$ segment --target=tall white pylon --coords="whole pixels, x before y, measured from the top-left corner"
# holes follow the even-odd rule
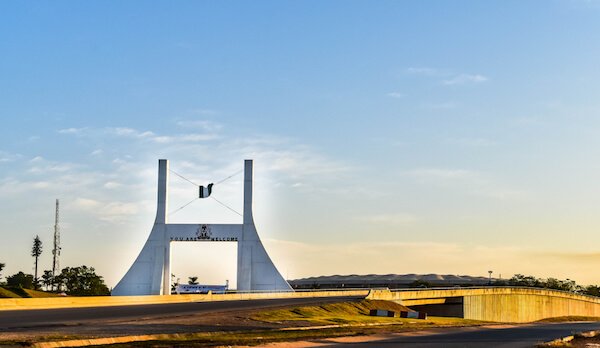
[[[267,253],[259,237],[254,224],[252,209],[253,173],[253,160],[246,160],[244,168],[244,207],[242,224],[168,224],[168,184],[169,162],[162,158],[159,162],[157,212],[155,222],[149,237],[137,258],[128,271],[112,291],[112,295],[169,295],[171,287],[170,243],[174,241],[188,241],[201,242],[205,241],[232,242],[238,242],[237,279],[237,290],[259,290],[292,291],[290,286],[281,275],[274,265]]]

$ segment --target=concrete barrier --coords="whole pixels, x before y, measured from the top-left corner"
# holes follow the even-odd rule
[[[294,298],[340,297],[338,296],[357,297],[366,297],[370,290],[345,290],[341,291],[333,290],[328,291],[290,292],[276,292],[272,293],[264,292],[233,293],[223,294],[201,294],[179,295],[163,296],[159,295],[139,296],[105,296],[71,297],[33,298],[14,298],[0,299],[0,311],[63,308],[137,305],[156,304],[221,301]]]

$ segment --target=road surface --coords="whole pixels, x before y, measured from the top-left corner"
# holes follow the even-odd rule
[[[284,306],[308,305],[361,299],[354,297],[329,297],[325,298],[306,298],[255,300],[186,303],[139,305],[101,307],[30,310],[0,311],[0,333],[18,329],[22,332],[28,329],[34,330],[44,327],[53,327],[57,326],[91,324],[107,321],[174,317],[192,314],[223,312],[270,308]]]
[[[572,322],[570,323],[544,323],[520,325],[516,326],[508,325],[492,327],[448,328],[408,333],[401,333],[358,338],[353,343],[351,338],[341,339],[320,340],[326,348],[350,347],[364,348],[379,347],[438,348],[456,348],[460,347],[477,348],[489,347],[516,348],[534,347],[539,343],[546,342],[578,332],[600,330],[600,322]],[[296,347],[303,347],[302,343]]]
[[[240,311],[288,306],[320,304],[358,299],[350,297],[307,298],[210,302],[82,308],[8,311],[0,311],[0,336],[16,334],[36,334],[65,330],[87,331],[98,327],[114,334],[121,328],[126,332],[131,329],[131,325],[124,329],[125,323],[138,322],[140,328],[153,327],[140,322],[148,320],[157,322],[183,316],[184,320],[191,315],[232,312],[231,317]],[[430,329],[425,331],[384,334],[351,338],[336,338],[311,341],[311,346],[318,342],[325,347],[414,347],[505,347],[509,348],[532,347],[538,343],[569,335],[575,332],[600,330],[600,322],[576,322],[572,323],[544,323],[521,325],[504,325],[480,327]],[[172,325],[173,332],[179,332],[183,325]],[[294,347],[302,347],[302,343],[298,342]],[[196,326],[191,326],[191,330],[197,331]],[[160,326],[158,331],[163,332],[164,328]]]

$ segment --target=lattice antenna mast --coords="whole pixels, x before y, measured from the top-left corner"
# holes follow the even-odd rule
[[[56,199],[55,221],[54,230],[54,241],[52,253],[53,255],[53,264],[52,273],[53,279],[57,274],[57,272],[60,272],[60,265],[59,260],[61,248],[60,245],[60,237],[59,214],[59,201],[60,200]]]

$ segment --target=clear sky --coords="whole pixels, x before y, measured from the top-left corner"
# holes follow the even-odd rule
[[[169,158],[172,169],[201,184],[217,181],[241,169],[245,158],[255,159],[255,218],[260,236],[282,274],[290,279],[315,275],[377,273],[429,273],[510,276],[516,273],[573,279],[583,284],[600,283],[600,184],[600,39],[600,2],[591,0],[517,1],[28,1],[0,2],[0,261],[7,264],[3,277],[21,270],[32,272],[31,244],[37,233],[45,244],[40,269],[50,269],[55,198],[61,199],[62,266],[92,265],[113,287],[137,255],[149,233],[155,214],[157,159]],[[201,282],[218,283],[235,279],[235,244],[176,244],[173,263],[176,277],[198,276]],[[210,199],[196,202],[170,217],[172,222],[238,222],[240,217]],[[214,196],[240,212],[243,205],[240,175],[215,187]],[[197,190],[188,183],[172,175],[171,204],[172,211],[193,198]]]

